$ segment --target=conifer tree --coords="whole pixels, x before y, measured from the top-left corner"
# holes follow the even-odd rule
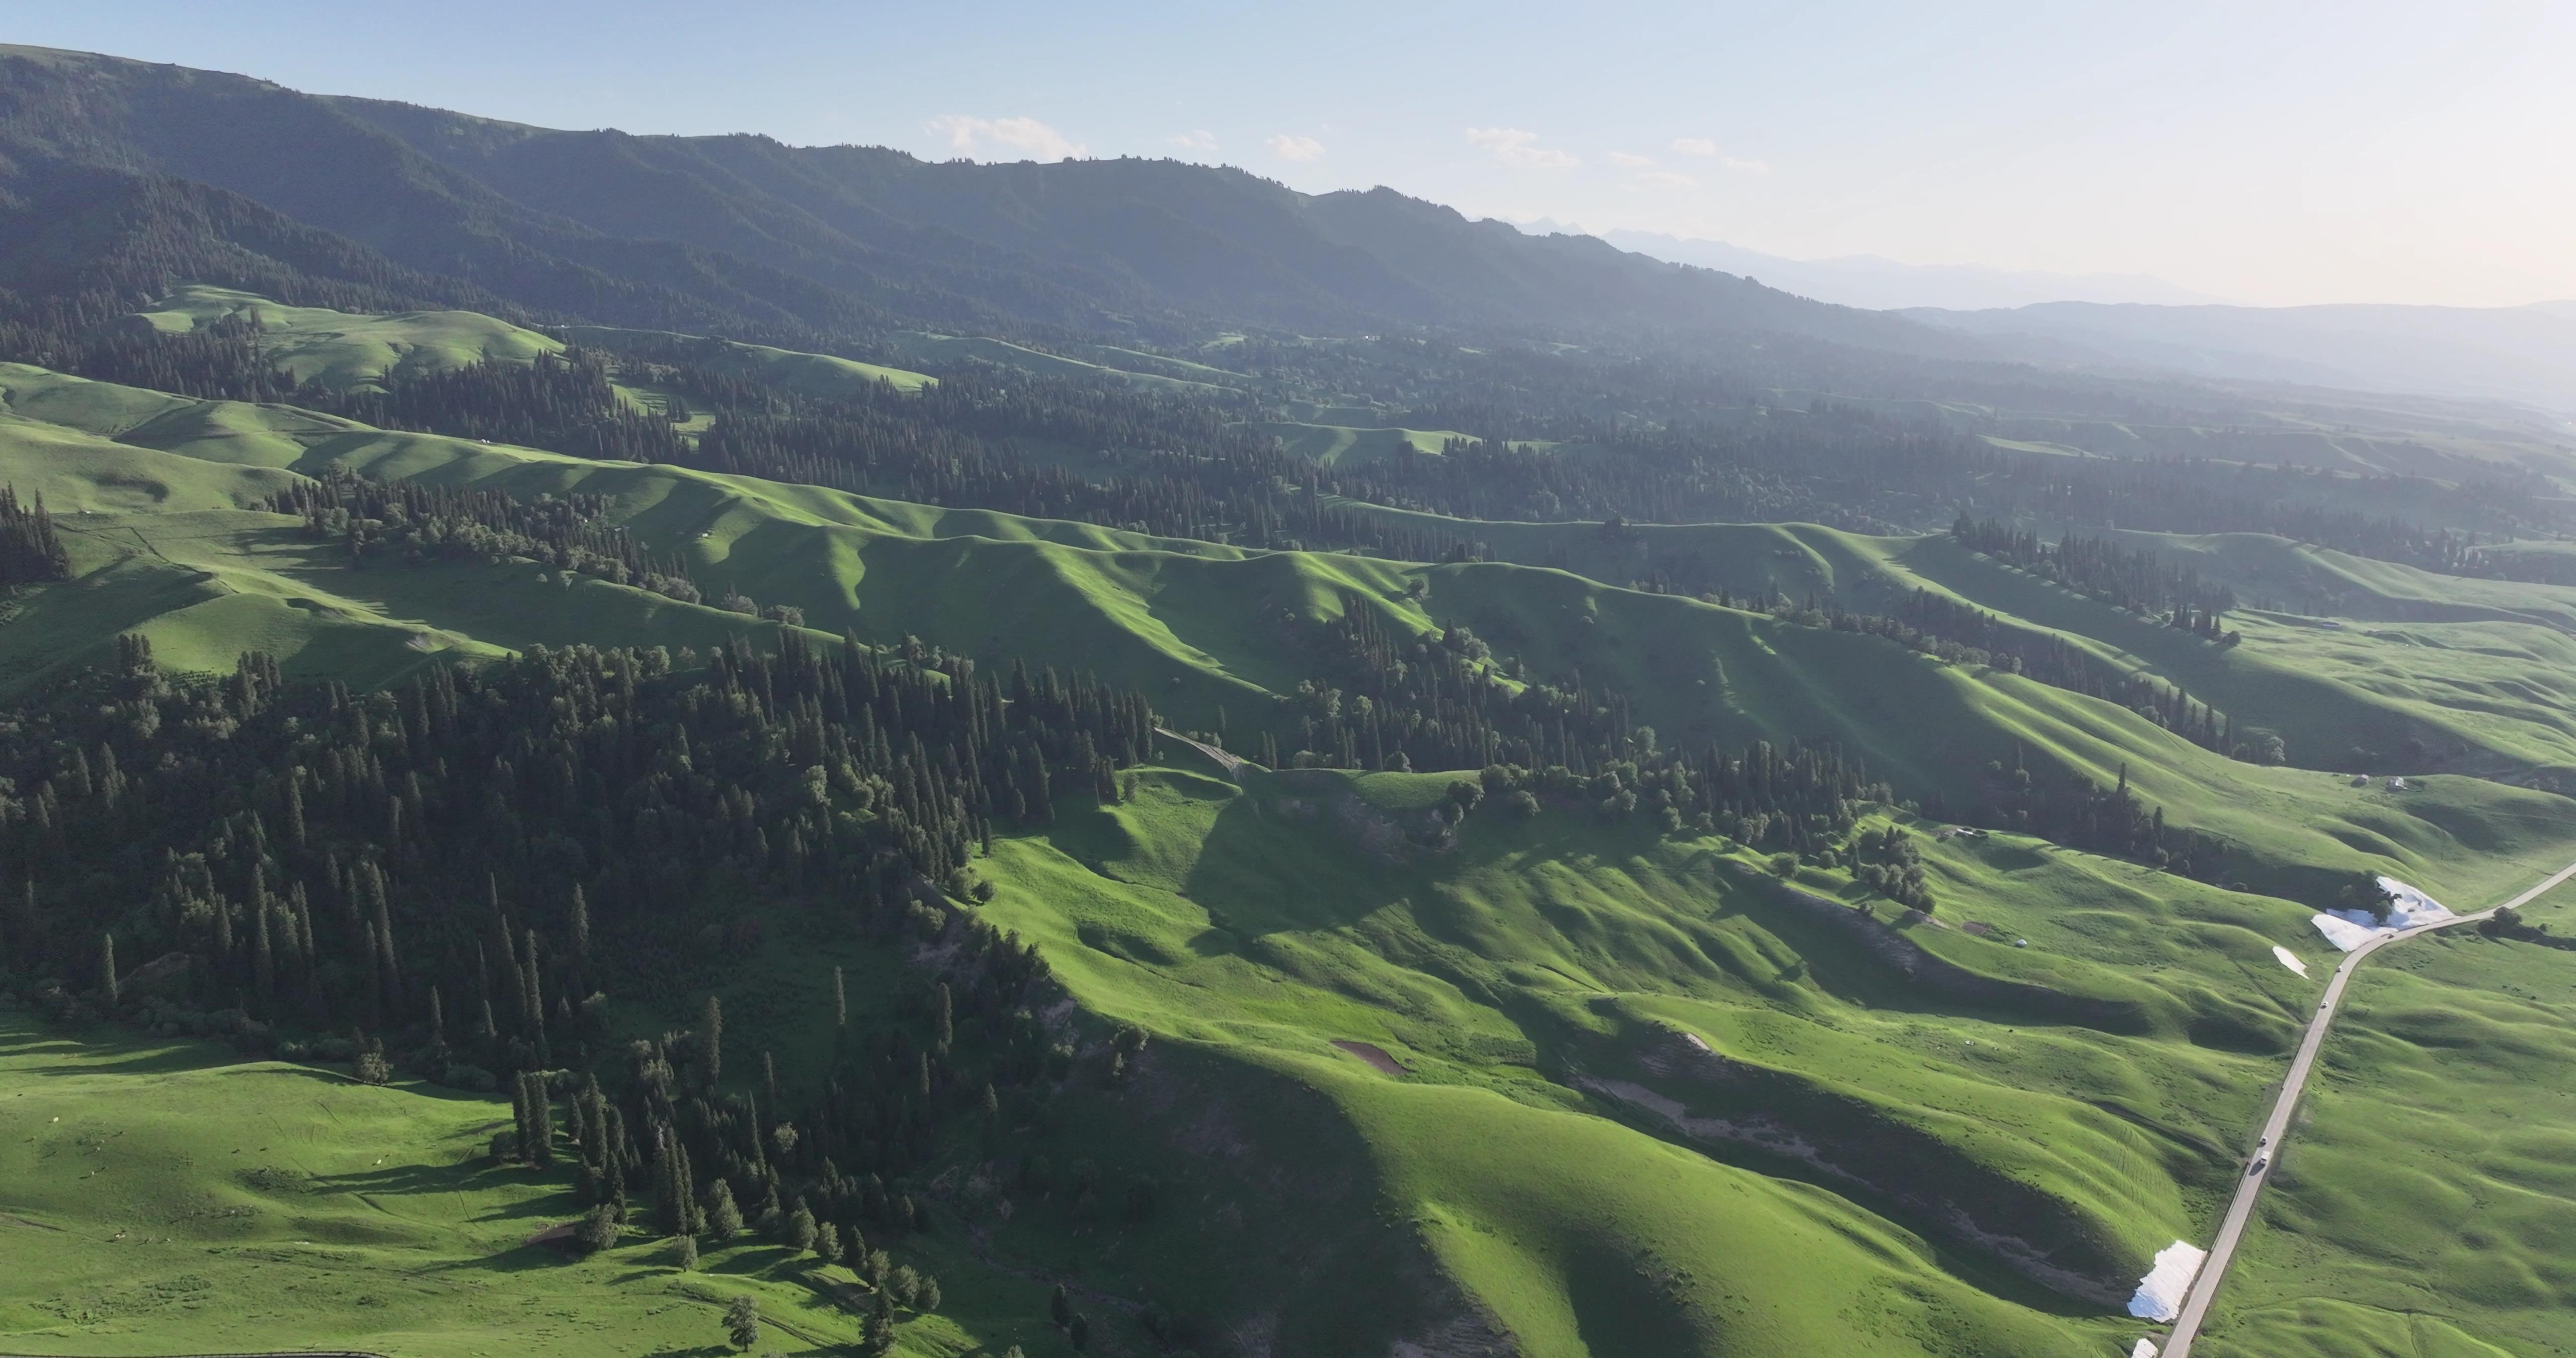
[[[524,1077],[528,1083],[530,1139],[527,1150],[530,1163],[540,1168],[549,1168],[554,1164],[552,1102],[543,1073],[531,1072]]]
[[[741,1234],[744,1224],[728,1181],[719,1177],[708,1189],[705,1214],[708,1228],[719,1242],[727,1242]]]
[[[711,993],[706,1000],[700,1035],[701,1057],[705,1087],[711,1092],[720,1086],[722,1065],[722,1014],[720,998]]]
[[[514,1149],[516,1157],[523,1162],[532,1160],[534,1152],[534,1118],[530,1108],[529,1077],[524,1071],[514,1075],[512,1090],[514,1123]]]

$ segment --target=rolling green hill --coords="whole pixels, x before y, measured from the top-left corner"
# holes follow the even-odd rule
[[[1428,431],[1397,428],[1371,428],[1279,422],[1255,424],[1256,428],[1279,439],[1286,450],[1325,466],[1365,463],[1400,452],[1439,454],[1447,441],[1467,437],[1454,431],[1438,430]]]
[[[1170,718],[1194,729],[1288,719],[1288,695],[1315,671],[1304,643],[1274,618],[1336,616],[1356,599],[1405,633],[1463,624],[1546,675],[1573,665],[1613,683],[1669,744],[1825,738],[1859,751],[1906,795],[1978,796],[1989,763],[2019,761],[2112,783],[2127,766],[2134,786],[2176,820],[2233,840],[2247,881],[2296,894],[2306,876],[2359,850],[2408,873],[2507,871],[2446,862],[2467,842],[2518,853],[2557,802],[2470,778],[2433,778],[2409,795],[2344,789],[2312,772],[2254,769],[2185,742],[2130,711],[2008,675],[1941,663],[1874,637],[1807,628],[1687,599],[1609,587],[1565,573],[1504,564],[1410,565],[1332,554],[1258,553],[979,511],[929,509],[801,486],[379,431],[290,408],[185,400],[17,369],[0,371],[0,387],[28,442],[0,445],[0,470],[73,514],[86,565],[151,558],[116,575],[240,571],[267,622],[259,634],[295,657],[306,634],[355,625],[384,656],[366,676],[401,673],[424,631],[435,645],[622,644],[668,613],[689,645],[760,623],[594,581],[540,588],[534,568],[485,567],[509,586],[481,592],[327,565],[281,515],[264,534],[244,521],[155,552],[163,524],[114,512],[244,505],[289,474],[345,469],[376,478],[505,489],[521,499],[577,492],[608,497],[615,520],[656,550],[685,552],[703,583],[802,611],[807,626],[889,644],[909,636],[993,663],[1031,654],[1157,692]],[[95,652],[148,615],[59,607],[78,633],[29,633],[31,646],[58,657]],[[2019,574],[1957,554],[1950,564],[2022,588]],[[1840,551],[1884,550],[1886,542],[1799,531]],[[2128,623],[2116,612],[2064,595],[2066,605]],[[84,449],[77,461],[53,455],[67,438]]]
[[[621,341],[644,339],[686,343],[694,361],[715,371],[736,373],[790,392],[827,398],[845,396],[863,384],[883,382],[911,392],[936,380],[919,373],[820,354],[807,353],[733,341],[595,326],[568,326],[563,332],[576,343],[601,343],[613,348]]]
[[[1984,610],[2028,637],[2060,636],[2121,669],[2155,675],[2228,713],[2239,729],[2281,735],[2295,764],[2324,771],[2418,773],[2447,769],[2576,785],[2576,724],[2562,675],[2576,655],[2576,587],[2449,577],[2262,535],[2117,535],[2237,592],[2241,600],[2297,605],[2304,613],[2249,609],[2228,615],[2243,644],[2220,648],[1965,550],[1945,536],[1873,537],[1807,525],[1627,525],[1614,532],[1597,524],[1472,522],[1344,503],[1385,520],[1480,540],[1504,560],[1557,567],[1618,585],[1683,568],[1715,577],[1737,593],[1820,599],[1857,611],[1893,612],[1916,589]]]
[[[374,315],[311,307],[291,307],[236,290],[190,285],[137,314],[155,330],[180,333],[228,320],[256,323],[275,363],[299,383],[317,381],[330,389],[376,386],[482,361],[529,362],[539,354],[560,352],[562,343],[534,331],[467,310]]]
[[[55,507],[76,578],[23,593],[0,637],[6,682],[24,690],[137,630],[171,667],[215,671],[255,644],[293,672],[377,686],[431,662],[574,644],[708,647],[782,626],[516,560],[356,568],[260,499],[330,472],[538,497],[588,494],[652,551],[684,554],[701,584],[801,610],[806,627],[892,645],[910,636],[993,665],[1028,656],[1149,690],[1168,720],[1197,730],[1287,722],[1315,662],[1291,621],[1371,609],[1401,634],[1463,625],[1542,674],[1579,666],[1671,742],[1833,739],[1910,795],[1973,795],[1995,764],[2120,777],[2177,821],[2229,839],[2248,894],[2006,835],[1928,844],[1938,915],[1903,919],[1828,866],[1776,884],[1737,846],[1551,808],[1525,824],[1482,813],[1447,852],[1413,848],[1405,830],[1443,796],[1448,776],[1248,769],[1238,781],[1146,768],[1116,806],[1063,805],[1054,829],[998,839],[977,869],[999,889],[987,918],[1041,945],[1085,1020],[1151,1035],[1132,1087],[1075,1096],[1053,1135],[1066,1158],[1162,1145],[1181,1209],[1103,1241],[1063,1214],[960,1190],[977,1247],[928,1246],[966,1304],[903,1341],[925,1355],[1026,1335],[1038,1277],[1081,1275],[1110,1296],[1172,1296],[1292,1347],[1463,1346],[1504,1331],[1530,1354],[2115,1351],[2141,1330],[2118,1306],[2155,1251],[2212,1216],[2235,1170],[2234,1144],[2312,996],[2270,948],[2324,960],[2299,906],[2365,865],[2465,898],[2530,875],[2576,843],[2564,798],[2444,775],[2403,793],[2223,759],[2120,707],[1850,634],[1512,562],[1426,566],[1332,554],[1258,551],[378,429],[286,407],[194,401],[16,367],[0,370],[0,477]],[[1876,539],[1796,528],[1667,530],[1784,589],[1936,588],[2180,673],[2164,632],[1930,539]],[[109,1323],[167,1335],[202,1288],[156,1265],[122,1292],[90,1253],[8,1301],[19,1345],[69,1352]],[[444,1176],[446,1199],[544,1215],[540,1197],[456,1161],[489,1107],[393,1089],[392,1157]],[[709,1313],[658,1269],[607,1275],[595,1260],[570,1289],[528,1281],[584,1323],[703,1326]],[[488,1312],[438,1315],[437,1293],[384,1294],[382,1317],[320,1307],[297,1334],[360,1333],[393,1352],[458,1352]],[[2361,669],[2413,641],[2279,619],[2254,630],[2227,663]],[[56,1226],[248,1191],[191,1169],[124,1205],[58,1193],[11,1209]],[[1285,1317],[1268,1241],[1227,1238],[1243,1219],[1294,1221],[1308,1316]],[[500,1239],[432,1222],[378,1248],[480,1268]],[[715,1263],[798,1317],[794,1270],[753,1248]],[[1527,525],[1532,555],[1574,542],[1604,576],[1619,545],[1588,526]],[[740,967],[729,984],[746,1009],[791,959]],[[2560,635],[2527,616],[2410,625],[2407,634],[2504,627]],[[192,1056],[161,1054],[172,1079],[224,1078]],[[2492,718],[2522,741],[2533,719],[2507,706]],[[686,1020],[639,1009],[638,1031]]]
[[[669,1268],[665,1247],[638,1242],[572,1266],[524,1238],[572,1214],[567,1176],[494,1164],[485,1149],[507,1108],[429,1085],[373,1089],[314,1066],[251,1061],[215,1044],[61,1031],[0,1011],[0,1097],[11,1134],[0,1147],[5,1237],[15,1260],[42,1252],[43,1269],[11,1268],[0,1282],[0,1340],[17,1352],[90,1353],[184,1348],[371,1347],[387,1353],[459,1356],[492,1351],[594,1354],[603,1328],[643,1343],[698,1349],[721,1337],[724,1299],[748,1292],[775,1318],[763,1343],[806,1353],[857,1339],[851,1318],[807,1288],[782,1249],[755,1247],[711,1253],[698,1277]],[[916,1351],[956,1351],[956,1327],[933,1319],[948,1341]]]

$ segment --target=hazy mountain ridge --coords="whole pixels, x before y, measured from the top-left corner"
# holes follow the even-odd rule
[[[2466,308],[2373,304],[2340,304],[2285,308],[2217,306],[2172,307],[2059,302],[2008,310],[1960,311],[1917,309],[1904,313],[1926,322],[1997,340],[2026,360],[2145,365],[2212,377],[2522,401],[2562,412],[2576,411],[2576,303],[2559,302],[2509,308]]]
[[[1539,241],[1388,190],[1308,196],[1238,170],[1134,159],[1043,164],[933,163],[879,147],[794,148],[758,136],[638,137],[615,131],[557,131],[378,101],[308,95],[247,77],[24,47],[0,49],[0,148],[21,174],[49,162],[176,176],[240,194],[302,223],[344,236],[404,267],[467,280],[523,306],[623,324],[744,323],[845,335],[902,322],[977,331],[1030,325],[1116,333],[1193,317],[1350,331],[1380,324],[1773,333],[1920,353],[1975,352],[1925,326],[1808,301],[1720,273],[1678,269],[1588,241]]]
[[[1866,254],[1804,260],[1769,254],[1724,242],[1615,228],[1597,235],[1615,247],[1654,258],[1753,277],[1772,287],[1833,304],[1880,310],[1932,307],[1969,310],[2068,300],[2114,303],[2199,304],[2223,301],[2150,275],[2105,273],[2073,274],[1969,264],[1921,265]]]

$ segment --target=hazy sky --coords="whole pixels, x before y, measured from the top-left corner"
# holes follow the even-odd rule
[[[926,4],[525,0],[391,7],[272,0],[259,4],[85,2],[12,8],[0,38],[256,74],[300,89],[401,99],[551,126],[657,132],[761,131],[792,143],[861,142],[978,159],[1138,154],[1237,164],[1309,192],[1386,184],[1469,212],[1710,237],[1793,258],[1873,253],[1910,262],[2155,275],[2213,295],[2267,304],[2362,300],[2507,305],[2576,293],[2576,3],[2337,3],[1708,4],[1347,3]]]

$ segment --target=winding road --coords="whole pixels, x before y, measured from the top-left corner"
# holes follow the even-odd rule
[[[2349,953],[2333,974],[2263,1127],[2258,1157],[2277,1160],[2296,1106],[2340,1005],[2351,976],[2362,961],[2380,948],[2421,934],[2487,919],[2501,909],[2519,907],[2576,876],[2574,862],[2509,901],[2482,911],[2379,935]],[[2272,1175],[2268,1163],[2263,1171],[2242,1178],[2207,1257],[2184,1300],[2171,1333],[2159,1350],[2159,1358],[2188,1358],[2260,1196]]]

